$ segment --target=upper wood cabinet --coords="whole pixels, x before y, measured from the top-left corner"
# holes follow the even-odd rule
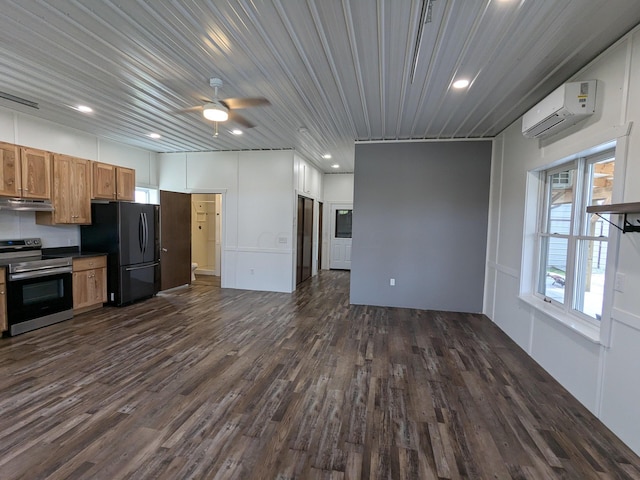
[[[116,184],[117,198],[118,200],[133,201],[135,200],[135,170],[130,168],[120,167],[116,167]]]
[[[124,200],[133,201],[135,197],[135,170],[130,168],[122,167],[99,162],[93,162],[93,199]]]
[[[99,199],[116,200],[116,184],[115,167],[114,165],[98,162],[92,162],[93,182],[92,198]]]
[[[51,160],[49,152],[30,148],[20,147],[21,165],[21,185],[23,198],[42,199],[46,200],[51,199]]]
[[[89,160],[64,155],[54,154],[53,161],[53,187],[52,204],[55,212],[36,212],[36,223],[43,224],[91,224],[91,199],[90,194],[91,164]]]
[[[0,142],[0,196],[6,196],[48,200],[51,199],[51,160],[49,152]]]
[[[4,196],[17,197],[21,195],[20,189],[21,185],[20,173],[19,146],[6,143],[0,143],[0,196]]]

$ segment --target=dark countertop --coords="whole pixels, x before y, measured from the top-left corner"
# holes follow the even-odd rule
[[[89,252],[83,251],[81,252],[78,246],[72,246],[68,247],[43,248],[42,251],[43,256],[54,257],[68,257],[75,258],[92,257],[104,255],[107,255],[107,253],[101,252]]]

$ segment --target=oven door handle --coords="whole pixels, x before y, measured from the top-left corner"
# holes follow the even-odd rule
[[[40,267],[37,269],[26,272],[18,273],[14,273],[9,275],[9,280],[12,281],[26,279],[36,278],[65,273],[72,273],[72,266],[64,267]]]

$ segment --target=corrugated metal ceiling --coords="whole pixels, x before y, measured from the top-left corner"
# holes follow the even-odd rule
[[[431,0],[430,22],[425,24],[412,83],[410,79],[423,0],[262,0],[210,1],[2,0],[0,4],[0,91],[39,103],[37,110],[0,99],[0,105],[135,146],[161,152],[293,148],[327,172],[336,161],[344,172],[353,169],[353,141],[493,137],[640,21],[640,8],[636,0]],[[198,112],[180,112],[214,97],[209,78],[222,78],[221,97],[265,96],[272,105],[241,110],[241,114],[257,126],[236,137],[229,132],[234,122],[221,123],[219,137],[212,137],[213,125]],[[451,89],[453,79],[468,77],[471,87],[461,91]],[[95,110],[86,116],[69,107],[85,103]],[[148,137],[151,131],[163,135],[157,141]],[[323,153],[332,153],[333,159],[322,159]]]

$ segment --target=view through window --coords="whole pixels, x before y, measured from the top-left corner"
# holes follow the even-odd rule
[[[595,320],[601,320],[605,281],[605,273],[610,223],[608,215],[586,214],[586,206],[611,204],[615,166],[614,149],[596,155],[585,157],[545,172],[544,207],[538,231],[540,264],[537,290],[546,300]]]

